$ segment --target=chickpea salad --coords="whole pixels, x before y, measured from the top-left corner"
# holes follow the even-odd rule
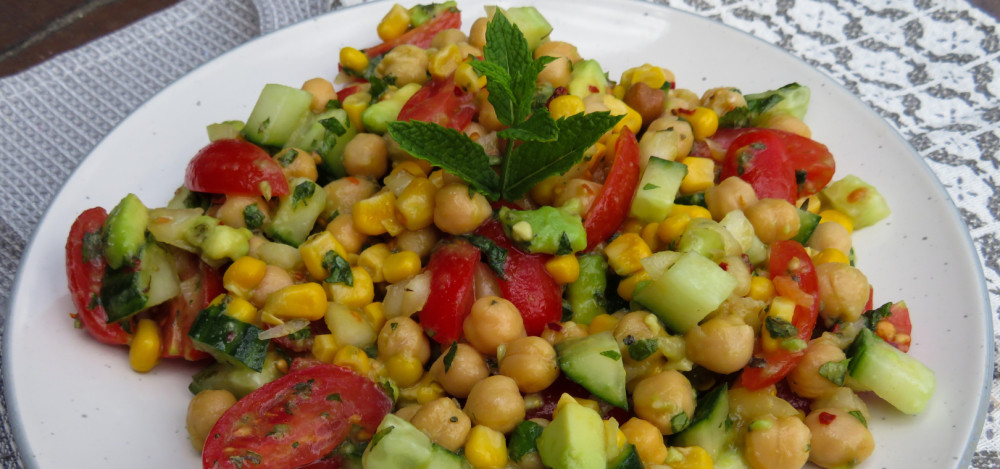
[[[80,214],[67,234],[66,266],[76,325],[102,344],[127,347],[130,367],[143,374],[164,360],[189,360],[204,365],[191,379],[186,421],[189,440],[207,468],[554,468],[637,469],[854,467],[876,449],[866,400],[880,399],[909,416],[923,412],[935,392],[935,373],[910,355],[912,323],[903,299],[883,299],[855,263],[852,232],[880,223],[891,211],[878,190],[856,175],[837,175],[834,154],[812,136],[805,118],[811,97],[807,85],[778,83],[772,90],[691,89],[664,64],[638,63],[613,80],[611,72],[561,39],[535,7],[489,8],[465,30],[456,2],[393,7],[375,25],[381,45],[340,49],[337,76],[311,78],[299,86],[266,84],[248,117],[207,125],[208,141],[188,162],[183,183],[165,207],[150,207],[130,193],[109,211],[97,206]]]

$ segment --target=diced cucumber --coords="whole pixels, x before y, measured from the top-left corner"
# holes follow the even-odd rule
[[[246,255],[249,251],[249,240],[253,237],[253,233],[249,230],[245,228],[235,228],[220,224],[207,233],[200,247],[202,257],[208,261],[219,261],[227,258],[233,261]]]
[[[569,379],[579,384],[598,397],[607,402],[623,409],[628,409],[625,383],[626,375],[619,347],[611,332],[607,331],[581,338],[569,340],[558,344],[556,348],[560,368]]]
[[[641,469],[644,467],[636,449],[632,443],[626,443],[626,446],[623,448],[621,453],[607,464],[607,469]]]
[[[312,115],[292,133],[285,145],[290,148],[292,147],[319,154],[323,161],[321,168],[326,176],[332,180],[346,175],[343,163],[343,152],[346,145],[358,132],[357,128],[353,126],[346,112],[342,109],[330,109],[318,115]]]
[[[414,83],[410,83],[389,94],[386,94],[384,99],[370,106],[362,112],[361,119],[366,131],[381,134],[385,134],[388,130],[388,123],[394,122],[398,119],[398,115],[404,105],[416,92],[420,90],[421,85]]]
[[[601,253],[591,253],[578,256],[580,274],[577,280],[567,286],[566,297],[572,310],[572,320],[579,324],[589,325],[596,316],[607,313],[605,297],[605,293],[607,286],[607,274],[608,262]]]
[[[240,133],[244,126],[244,122],[232,120],[208,125],[206,129],[208,135],[209,141],[213,142],[218,140],[229,139],[234,139],[239,137]]]
[[[205,212],[199,208],[157,208],[149,210],[149,219],[147,228],[155,239],[160,242],[171,245],[189,252],[198,253],[198,247],[189,241],[187,234]]]
[[[749,465],[745,461],[739,450],[735,449],[731,449],[724,451],[714,463],[713,468],[716,469],[749,469]]]
[[[733,434],[729,420],[728,386],[722,384],[699,398],[690,425],[681,432],[671,437],[670,444],[677,446],[699,446],[706,450],[713,461],[718,460],[723,451],[728,447],[731,442]]]
[[[282,376],[282,372],[278,369],[279,363],[285,363],[279,353],[272,350],[267,352],[264,363],[260,372],[255,371],[238,362],[226,361],[216,362],[195,374],[192,378],[189,389],[193,395],[201,391],[212,389],[226,390],[234,394],[237,398],[241,398],[268,383]]]
[[[150,307],[160,304],[180,294],[180,284],[171,258],[163,249],[153,241],[147,241],[140,250],[138,263],[125,265],[118,269],[107,268],[101,281],[100,300],[107,314],[109,323],[124,319]]]
[[[736,287],[736,280],[713,261],[695,252],[686,252],[661,275],[634,293],[633,299],[646,307],[660,318],[669,329],[676,333],[684,333],[721,305]]]
[[[770,116],[784,114],[791,115],[800,119],[804,118],[807,111],[811,96],[810,89],[797,83],[791,83],[777,89],[764,92],[744,95],[749,107],[757,107],[759,116],[753,123],[760,124]],[[770,102],[766,107],[760,104],[765,102]]]
[[[422,467],[425,469],[471,469],[471,464],[461,455],[454,453],[443,447],[436,444],[432,444],[431,454],[426,464]]]
[[[296,128],[300,126],[310,113],[310,108],[313,98],[312,94],[300,89],[278,84],[267,84],[263,89],[242,131],[247,140],[260,145],[277,146],[283,146]]]
[[[607,92],[608,80],[604,71],[596,60],[590,59],[586,60],[582,60],[573,65],[570,80],[568,87],[569,94],[583,98],[592,94],[598,94],[602,95]]]
[[[271,237],[278,241],[296,247],[303,242],[312,230],[320,214],[325,207],[326,197],[326,191],[314,182],[306,178],[294,178],[289,184],[292,190],[290,195],[279,197],[279,205],[269,226],[264,229]]]
[[[110,212],[103,226],[104,248],[104,255],[109,267],[113,269],[118,269],[139,255],[142,248],[146,242],[146,228],[149,216],[147,209],[135,194],[129,193]]]
[[[539,453],[542,463],[547,467],[555,469],[606,469],[606,458],[605,431],[603,421],[597,411],[582,405],[567,394],[562,394],[559,411],[537,440]]]
[[[673,161],[677,159],[678,149],[680,141],[680,133],[671,128],[657,131],[645,131],[639,141],[640,165],[655,157],[666,160]],[[675,203],[679,203],[675,199]]]
[[[520,30],[524,36],[528,46],[529,50],[533,50],[539,46],[549,35],[553,29],[549,22],[532,6],[507,8],[504,12],[506,18]]]
[[[649,160],[636,189],[630,210],[630,216],[637,218],[644,223],[659,223],[667,217],[672,208],[683,178],[687,175],[687,166],[681,163],[653,156]]]
[[[850,175],[832,183],[820,192],[821,200],[824,206],[829,206],[847,215],[852,221],[856,229],[866,227],[874,224],[890,215],[891,211],[886,201],[877,189],[856,176]]]
[[[884,341],[867,328],[863,328],[845,353],[849,359],[848,374],[853,381],[859,384],[866,390],[870,390],[902,412],[912,415],[916,415],[924,410],[934,393],[936,385],[935,373],[921,362]]]
[[[737,242],[744,253],[752,248],[755,235],[753,226],[744,214],[742,210],[733,210],[726,214],[718,223],[729,232]]]
[[[716,262],[727,256],[742,254],[742,248],[740,244],[734,237],[731,232],[713,220],[705,218],[695,218],[690,222],[678,241],[676,247],[677,252],[696,252]]]
[[[269,342],[258,338],[261,329],[252,324],[246,323],[224,313],[227,301],[211,305],[200,312],[193,322],[188,333],[196,348],[211,354],[219,361],[233,361],[238,362],[253,370],[258,372],[262,371]]]
[[[156,240],[187,251],[200,254],[207,261],[211,262],[226,259],[234,260],[247,254],[249,250],[249,240],[253,233],[244,228],[235,228],[223,225],[215,218],[203,215],[203,210],[199,208],[178,209],[162,208],[149,210],[148,230]]]
[[[447,1],[442,3],[422,4],[413,6],[409,9],[410,21],[413,27],[417,27],[432,19],[439,14],[445,11],[453,8],[457,8],[457,3],[454,1]]]
[[[799,232],[791,239],[798,242],[804,246],[820,222],[821,217],[817,214],[815,214],[797,207],[800,224]]]
[[[429,437],[410,423],[402,418],[390,413],[385,416],[377,428],[376,432],[366,449],[362,458],[363,466],[367,468],[424,468],[431,459],[433,448]]]

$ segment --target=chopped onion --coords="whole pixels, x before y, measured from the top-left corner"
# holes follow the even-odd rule
[[[385,297],[383,301],[384,312],[387,319],[403,316],[410,316],[422,309],[430,294],[430,288],[431,276],[430,272],[424,272],[411,278],[407,281],[387,286]]]
[[[268,340],[274,338],[290,335],[308,327],[310,323],[307,319],[296,318],[283,323],[274,327],[261,331],[258,335],[258,339],[263,340]]]

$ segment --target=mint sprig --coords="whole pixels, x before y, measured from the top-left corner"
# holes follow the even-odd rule
[[[460,177],[492,200],[497,200],[499,196],[500,179],[489,163],[489,159],[482,146],[476,143],[463,133],[437,124],[418,121],[389,123],[389,131],[393,138],[405,150],[415,156],[443,168]]]

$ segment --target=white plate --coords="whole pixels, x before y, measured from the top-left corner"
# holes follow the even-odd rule
[[[287,28],[249,43],[192,72],[151,99],[117,127],[75,171],[45,215],[27,252],[15,287],[5,343],[7,398],[18,442],[29,465],[50,468],[89,466],[163,468],[198,467],[199,455],[190,447],[184,425],[189,379],[197,368],[184,364],[162,364],[146,376],[131,372],[125,348],[100,345],[72,326],[73,307],[66,289],[63,247],[70,224],[81,210],[98,205],[110,208],[127,192],[135,192],[148,206],[163,206],[181,183],[186,162],[206,141],[205,124],[232,119],[245,119],[264,83],[298,84],[313,76],[333,77],[340,47],[377,44],[374,28],[390,5],[382,3],[350,8]],[[855,235],[859,264],[874,284],[877,302],[907,300],[915,325],[912,354],[937,372],[938,391],[925,414],[907,417],[880,404],[874,404],[871,425],[878,450],[862,467],[965,467],[983,423],[992,358],[990,313],[980,266],[966,229],[939,182],[912,149],[877,115],[822,73],[773,46],[706,19],[649,4],[626,1],[557,0],[537,6],[555,27],[553,38],[577,43],[583,56],[598,59],[613,78],[629,67],[648,62],[672,68],[681,86],[700,92],[715,86],[735,86],[748,92],[766,90],[794,81],[810,86],[814,97],[807,118],[816,139],[827,144],[838,159],[837,177],[857,173],[880,189],[893,208],[892,217]],[[483,12],[481,1],[463,3],[465,28]]]

